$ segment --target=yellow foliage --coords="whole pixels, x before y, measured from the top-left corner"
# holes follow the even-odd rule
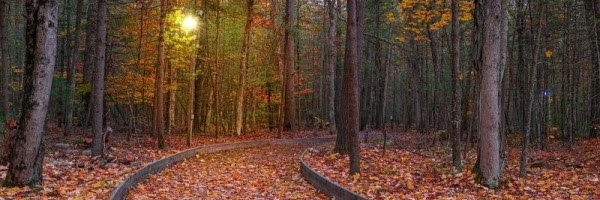
[[[398,18],[391,12],[386,13],[385,17],[386,21],[390,23],[396,21],[400,24],[405,36],[397,36],[396,39],[403,42],[407,40],[407,37],[417,41],[429,41],[425,34],[428,27],[432,31],[437,31],[450,25],[452,16],[450,6],[450,4],[443,0],[404,0],[399,3],[397,7],[399,15]],[[473,0],[461,0],[459,3],[460,21],[468,21],[473,20],[472,10],[474,9],[475,5]]]

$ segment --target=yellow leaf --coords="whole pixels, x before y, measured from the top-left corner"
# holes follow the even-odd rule
[[[412,180],[409,180],[407,183],[407,188],[410,190],[414,190],[414,184]]]
[[[360,177],[360,173],[357,173],[352,176],[354,181],[358,181],[358,180]]]

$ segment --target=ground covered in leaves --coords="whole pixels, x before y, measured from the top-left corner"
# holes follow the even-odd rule
[[[106,156],[102,158],[91,158],[86,150],[89,145],[81,132],[64,138],[59,134],[63,132],[57,127],[50,127],[49,135],[45,138],[46,152],[44,160],[43,177],[43,186],[34,188],[24,187],[5,188],[0,186],[0,199],[108,199],[112,191],[124,178],[150,162],[181,151],[187,149],[185,135],[167,135],[167,141],[169,148],[165,150],[157,149],[155,140],[146,135],[133,137],[130,143],[126,141],[123,133],[113,133],[108,143],[109,147],[106,152]],[[238,136],[222,136],[216,139],[212,136],[194,136],[192,147],[208,144],[267,139],[276,139],[278,134],[270,132],[256,132]],[[315,137],[325,135],[325,132],[300,132],[291,134],[284,134],[282,138]],[[5,178],[7,166],[0,166],[0,182]]]
[[[507,162],[500,188],[496,190],[487,189],[474,181],[475,175],[470,172],[476,158],[473,150],[468,153],[464,169],[458,173],[453,171],[451,165],[450,149],[444,144],[425,149],[413,149],[397,146],[389,148],[384,152],[381,145],[363,145],[361,149],[361,173],[354,176],[348,175],[348,157],[331,152],[333,145],[326,145],[316,149],[312,149],[303,157],[309,165],[327,177],[354,191],[366,197],[374,199],[438,199],[442,198],[459,199],[487,199],[491,198],[514,199],[522,198],[545,199],[600,199],[599,181],[600,175],[600,139],[582,140],[571,150],[557,142],[547,145],[544,150],[538,149],[531,150],[529,174],[526,178],[518,178],[518,164],[519,148],[509,148],[507,155]]]
[[[325,199],[326,197],[307,183],[299,172],[299,157],[301,153],[308,146],[304,145],[269,145],[261,147],[239,149],[209,154],[199,154],[194,158],[175,165],[156,175],[152,175],[129,192],[128,199]]]

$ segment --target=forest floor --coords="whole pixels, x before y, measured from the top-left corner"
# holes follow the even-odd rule
[[[384,152],[381,145],[362,145],[361,152],[361,174],[350,176],[347,169],[349,161],[347,157],[332,152],[333,145],[329,144],[320,146],[310,151],[304,157],[305,161],[319,172],[348,188],[366,197],[374,199],[476,199],[519,199],[523,198],[546,199],[600,199],[599,181],[600,175],[600,138],[589,140],[581,140],[571,149],[557,141],[550,141],[544,149],[532,148],[530,152],[528,174],[527,178],[518,178],[520,149],[513,147],[508,148],[506,162],[500,188],[496,190],[490,190],[474,181],[475,175],[471,173],[476,157],[475,151],[471,149],[465,153],[467,158],[463,160],[463,170],[459,173],[454,172],[451,166],[451,151],[446,142],[431,146],[431,144],[416,144],[415,141],[423,141],[418,135],[409,133],[396,137],[396,145],[392,145]]]
[[[219,153],[205,154],[199,154],[194,158],[175,165],[156,175],[152,175],[129,192],[128,199],[168,199],[172,198],[183,199],[327,199],[326,196],[307,183],[299,172],[299,158],[303,150],[307,148],[307,145],[266,145],[268,146],[231,150]]]
[[[0,199],[21,199],[25,198],[42,199],[108,199],[112,191],[123,179],[150,162],[181,151],[188,148],[184,135],[175,134],[166,136],[168,149],[164,150],[158,149],[155,140],[147,135],[135,137],[128,143],[125,139],[124,134],[118,132],[111,134],[105,158],[96,159],[91,158],[86,150],[89,145],[81,131],[65,138],[61,136],[62,128],[53,127],[50,123],[48,134],[45,138],[46,153],[44,158],[43,179],[43,186],[34,188],[24,187],[5,188],[0,186]],[[222,136],[216,139],[212,136],[200,135],[194,135],[192,147],[208,144],[223,143],[277,138],[277,134],[273,132],[255,132],[238,136]],[[314,137],[326,135],[327,132],[308,131],[285,134],[281,138],[291,138]],[[6,177],[7,166],[0,165],[0,182]]]

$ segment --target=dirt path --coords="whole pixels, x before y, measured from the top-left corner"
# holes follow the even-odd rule
[[[192,159],[175,165],[156,175],[151,176],[139,184],[129,192],[128,199],[327,199],[325,195],[320,193],[305,181],[299,172],[299,155],[308,146],[304,145],[269,145],[267,146],[234,150],[211,154],[201,154]]]

